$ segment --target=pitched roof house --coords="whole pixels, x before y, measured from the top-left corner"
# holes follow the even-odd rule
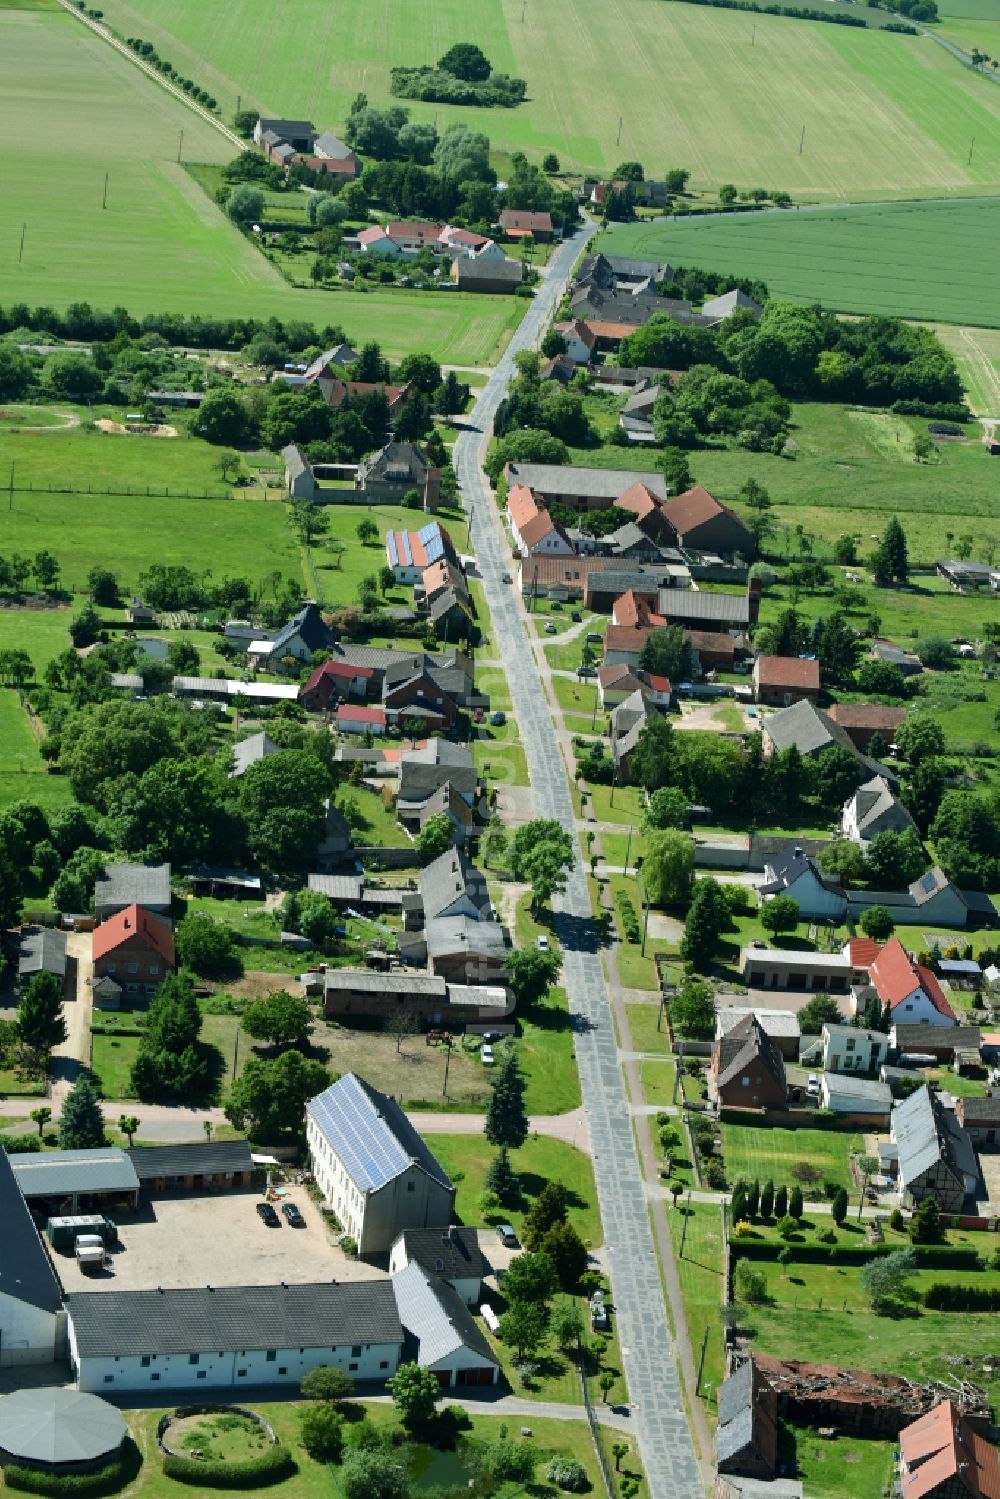
[[[916,831],[916,826],[906,808],[895,797],[887,780],[881,776],[877,776],[862,785],[844,805],[842,813],[842,826],[844,835],[863,848],[879,833],[887,831],[897,832]]]
[[[482,1281],[489,1272],[489,1266],[479,1246],[478,1235],[476,1229],[452,1224],[446,1231],[428,1229],[404,1231],[393,1245],[389,1262],[389,1273],[393,1275],[410,1263],[416,1263],[426,1272],[448,1283],[467,1305],[476,1305],[480,1298]]]
[[[451,264],[451,278],[459,288],[484,293],[510,293],[523,281],[524,269],[522,261],[492,254],[479,253],[474,255],[457,255]]]
[[[869,968],[870,982],[883,1006],[889,1006],[893,1024],[921,1024],[953,1026],[957,1024],[957,1018],[935,975],[929,969],[916,963],[897,937],[893,936],[881,949]]]
[[[716,1446],[717,1471],[723,1474],[739,1474],[763,1480],[771,1479],[777,1470],[778,1428],[778,1401],[775,1389],[760,1373],[752,1359],[748,1359],[718,1386]]]
[[[665,506],[665,514],[680,542],[687,547],[724,553],[738,552],[751,557],[757,552],[753,535],[739,518],[702,486],[695,486],[669,500]]]
[[[960,1213],[966,1197],[976,1190],[979,1172],[975,1151],[967,1133],[951,1111],[924,1085],[893,1107],[890,1124],[891,1137],[896,1146],[900,1198],[909,1207],[928,1197],[934,1198],[943,1212]]]
[[[761,316],[762,308],[741,290],[736,288],[704,302],[702,309],[702,314],[720,320],[724,320],[738,310],[750,311],[757,317]]]
[[[28,981],[38,973],[52,973],[65,987],[68,973],[67,942],[66,933],[57,928],[41,927],[22,927],[20,934],[18,969],[18,978],[23,982]]]
[[[505,208],[501,211],[499,223],[508,238],[519,239],[530,235],[537,241],[542,242],[550,240],[553,234],[553,226],[550,213],[546,211],[530,211]]]
[[[386,558],[388,566],[392,568],[397,582],[404,584],[414,584],[418,582],[425,570],[434,563],[446,558],[457,567],[457,554],[447,530],[436,521],[430,521],[417,531],[388,530],[386,537]]]
[[[596,341],[593,334],[586,324],[578,319],[572,319],[554,324],[553,331],[562,337],[565,343],[567,355],[577,364],[588,364],[593,353]]]
[[[787,895],[795,899],[799,906],[800,914],[807,919],[840,919],[845,912],[847,901],[844,891],[836,881],[824,875],[814,858],[790,840],[781,846],[778,851],[765,857],[764,881],[759,890],[760,899],[765,902],[772,897]]]
[[[403,1360],[416,1362],[434,1373],[440,1386],[446,1389],[491,1386],[499,1380],[499,1360],[459,1294],[447,1281],[429,1273],[420,1262],[413,1260],[393,1275],[391,1282],[404,1334]]]
[[[364,699],[375,676],[374,668],[334,659],[328,659],[313,669],[300,693],[300,699],[305,707],[313,711],[326,708],[331,701],[350,698]]]
[[[476,921],[487,919],[492,907],[485,878],[462,851],[450,848],[422,869],[418,880],[424,906],[425,922],[441,917],[466,916]]]
[[[950,1400],[943,1400],[930,1411],[902,1429],[899,1438],[901,1499],[1000,1499],[1000,1453],[982,1434],[976,1431]]]
[[[148,1002],[175,964],[173,929],[168,921],[137,905],[133,905],[109,917],[94,929],[92,936],[93,977],[96,996],[98,980],[110,980],[132,1008]],[[104,998],[111,1000],[114,991],[109,991]]]
[[[831,720],[846,731],[851,740],[859,750],[867,750],[869,742],[876,733],[888,744],[892,743],[898,730],[908,716],[905,708],[874,703],[866,704],[854,704],[836,703],[828,710]]]
[[[530,489],[526,485],[515,484],[508,491],[506,510],[514,547],[521,556],[575,556],[575,548],[563,528],[555,522],[547,508],[537,502]]]
[[[232,749],[232,768],[229,773],[231,778],[240,777],[254,764],[260,760],[280,752],[281,746],[271,739],[266,732],[262,731],[238,742]]]
[[[95,905],[96,918],[99,922],[137,903],[148,911],[163,915],[169,914],[171,903],[170,879],[171,867],[169,863],[154,866],[126,862],[106,865],[104,873],[95,883]]]
[[[891,783],[895,783],[897,779],[894,774],[878,761],[869,758],[858,751],[846,731],[813,703],[803,699],[764,718],[762,724],[765,756],[784,750],[795,744],[800,754],[806,757],[818,754],[834,744],[845,750],[869,769],[873,775],[881,775]]]
[[[278,662],[287,657],[308,663],[315,652],[328,649],[334,642],[333,632],[325,622],[318,606],[310,600],[277,633],[271,642],[268,656],[271,661]]]
[[[754,660],[753,671],[754,696],[757,703],[785,707],[802,700],[812,701],[818,696],[820,688],[820,672],[818,660],[795,657],[760,655]]]
[[[306,1130],[313,1170],[321,1190],[362,1255],[389,1251],[401,1232],[413,1228],[448,1228],[453,1214],[455,1189],[450,1179],[394,1100],[349,1072],[306,1104]]]
[[[786,1083],[784,1063],[779,1049],[767,1034],[754,1014],[750,1013],[715,1042],[710,1065],[708,1083],[710,1095],[722,1106],[751,1109],[784,1108],[786,1104]]]

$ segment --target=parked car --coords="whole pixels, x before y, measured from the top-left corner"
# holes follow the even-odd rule
[[[484,722],[485,714],[483,708],[477,707],[473,713],[473,718],[475,723],[480,724]]]
[[[545,633],[551,635],[556,633],[557,627],[553,621],[550,620],[546,622],[544,627]]]
[[[519,1242],[513,1228],[510,1224],[502,1223],[497,1226],[496,1233],[499,1242],[506,1247],[513,1248],[519,1247]]]
[[[573,610],[570,617],[572,622],[577,623],[582,622],[582,613],[578,610]]]
[[[305,1220],[300,1210],[296,1204],[291,1202],[286,1202],[282,1204],[282,1213],[288,1223],[295,1228],[305,1227]]]
[[[492,1046],[488,1044],[484,1044],[481,1048],[480,1057],[483,1066],[492,1066],[495,1062],[495,1056]]]
[[[502,582],[505,584],[511,584],[513,580],[510,573],[505,570],[502,574]]]
[[[549,940],[547,936],[543,935],[538,935],[536,938],[536,948],[543,951],[547,951],[549,948]]]
[[[256,1205],[256,1212],[267,1227],[280,1227],[280,1220],[277,1213],[272,1205],[267,1202],[258,1202]]]
[[[603,643],[603,636],[597,632],[588,632],[585,637],[587,642],[599,644]]]
[[[495,726],[503,726],[506,722],[506,713],[500,710],[495,710],[490,717],[490,723]]]
[[[806,1092],[811,1096],[818,1096],[820,1091],[820,1084],[818,1076],[814,1073],[809,1073]]]
[[[588,678],[593,678],[597,676],[597,668],[591,664],[581,664],[577,669],[577,676],[581,679]]]

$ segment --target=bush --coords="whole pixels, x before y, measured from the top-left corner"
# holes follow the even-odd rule
[[[633,903],[627,892],[622,889],[618,889],[615,899],[622,921],[623,930],[627,941],[636,944],[641,941],[641,926]]]
[[[97,1497],[115,1494],[134,1480],[141,1466],[142,1459],[138,1449],[131,1438],[127,1438],[118,1453],[108,1462],[90,1472],[58,1473],[16,1463],[7,1464],[3,1470],[4,1482],[9,1489],[35,1494],[53,1496],[72,1495]]]
[[[923,1297],[924,1305],[929,1309],[950,1312],[994,1312],[1000,1310],[1000,1287],[976,1287],[948,1282],[935,1282],[928,1288]]]
[[[13,1135],[7,1135],[0,1136],[0,1149],[7,1153],[30,1152],[38,1152],[41,1148],[41,1143],[37,1134]]]
[[[590,1486],[586,1471],[580,1463],[564,1458],[553,1458],[547,1464],[544,1471],[545,1479],[560,1489],[570,1492],[585,1492]]]
[[[205,1461],[168,1454],[163,1458],[163,1472],[168,1477],[193,1486],[239,1490],[259,1488],[280,1482],[294,1474],[298,1469],[289,1450],[277,1443],[260,1455],[242,1462]]]

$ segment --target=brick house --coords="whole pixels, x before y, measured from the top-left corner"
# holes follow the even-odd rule
[[[500,214],[500,225],[507,239],[517,240],[532,236],[536,242],[549,242],[553,237],[553,226],[550,213],[542,211],[531,211],[505,208]]]
[[[749,1014],[715,1043],[709,1070],[709,1094],[720,1106],[750,1109],[786,1108],[786,1081],[784,1063],[779,1049],[767,1034],[754,1014]]]
[[[99,981],[103,1007],[116,1007],[114,988],[118,990],[118,1004],[133,1007],[148,1004],[167,974],[173,971],[175,964],[174,939],[170,923],[139,906],[133,905],[117,913],[95,928],[92,938],[95,996]]]
[[[1000,1453],[970,1422],[951,1401],[945,1400],[901,1430],[899,1438],[899,1451],[902,1494],[908,1499],[987,1499],[1000,1493]]]
[[[753,667],[753,681],[756,703],[785,708],[800,700],[815,701],[820,689],[819,662],[815,659],[760,655],[755,659]]]
[[[870,740],[877,733],[887,745],[892,743],[900,727],[908,717],[906,708],[877,704],[846,704],[838,703],[831,706],[828,711],[830,719],[845,731],[858,750],[866,751]]]

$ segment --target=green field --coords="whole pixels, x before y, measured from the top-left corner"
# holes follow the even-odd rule
[[[728,1180],[758,1180],[762,1183],[769,1178],[778,1186],[792,1187],[795,1183],[793,1168],[800,1162],[810,1162],[820,1173],[820,1184],[802,1188],[807,1199],[821,1195],[823,1182],[834,1181],[848,1189],[852,1186],[849,1165],[850,1152],[861,1148],[860,1136],[832,1130],[784,1129],[722,1122],[721,1129],[725,1165]]]
[[[949,323],[1000,326],[1000,260],[994,252],[1000,230],[1000,199],[965,202],[853,204],[849,207],[679,219],[613,227],[597,242],[611,253],[656,257],[664,261],[765,279],[773,295],[856,313],[880,313]],[[981,88],[1000,100],[1000,87],[983,80]]]
[[[0,128],[20,145],[4,162],[4,211],[0,216],[0,304],[21,301],[62,307],[86,299],[103,309],[122,305],[135,315],[162,310],[302,319],[318,325],[341,323],[352,340],[378,339],[393,356],[417,349],[471,365],[489,359],[525,305],[508,297],[442,296],[412,292],[318,292],[292,289],[254,246],[234,229],[177,160],[182,131],[184,158],[222,163],[235,153],[224,137],[69,15],[0,9]],[[101,208],[106,173],[109,179],[107,208]],[[19,262],[22,225],[25,229],[23,259]]]
[[[829,199],[968,193],[1000,181],[1000,94],[926,40],[664,3],[588,0],[522,5],[521,0],[486,0],[476,8],[474,35],[496,67],[527,79],[528,101],[518,109],[482,110],[413,104],[414,117],[462,120],[485,130],[499,153],[556,151],[565,167],[608,170],[622,157],[642,159],[651,174],[674,162],[690,168],[697,187],[725,182],[783,188],[798,196]],[[469,14],[459,0],[442,0],[431,12],[366,0],[300,0],[293,12],[262,10],[258,0],[107,0],[104,11],[121,33],[151,38],[162,53],[205,84],[231,110],[239,93],[243,102],[336,128],[360,88],[376,103],[387,98],[391,65],[432,61],[455,41],[469,39]],[[965,164],[971,136],[979,138],[972,165]]]
[[[934,325],[934,330],[956,360],[971,408],[977,415],[1000,416],[1000,331],[985,328],[944,325]]]
[[[72,801],[71,789],[67,778],[49,775],[38,749],[38,744],[27,717],[20,705],[17,693],[10,689],[0,690],[0,807],[21,799],[27,799],[40,805],[47,810],[55,810]]]

